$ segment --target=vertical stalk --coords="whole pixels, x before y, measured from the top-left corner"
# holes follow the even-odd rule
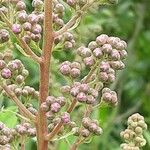
[[[47,123],[46,118],[46,113],[40,108],[40,104],[44,102],[45,101],[47,96],[48,96],[49,90],[49,78],[50,70],[49,72],[51,56],[53,41],[52,21],[52,0],[45,0],[44,3],[44,9],[45,15],[44,24],[43,43],[42,56],[42,61],[40,64],[40,85],[39,89],[40,95],[39,108],[37,128],[37,134],[38,146],[38,150],[48,150],[48,141],[45,140],[45,135],[49,134],[48,133]]]

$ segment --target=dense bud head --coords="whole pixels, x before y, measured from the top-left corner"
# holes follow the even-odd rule
[[[95,41],[91,41],[88,45],[88,48],[93,51],[95,49],[98,47],[97,43]]]
[[[38,34],[42,32],[42,27],[40,26],[42,25],[36,24],[32,27],[32,33],[37,34]]]
[[[77,96],[80,90],[79,91],[79,87],[73,87],[72,89],[71,87],[70,94],[75,97],[76,96]]]
[[[46,102],[49,107],[52,103],[56,102],[55,101],[55,97],[53,96],[49,96],[46,98]]]
[[[28,16],[26,12],[22,11],[20,12],[18,12],[17,17],[18,17],[18,21],[21,23],[22,23],[26,22],[27,18],[27,16]]]
[[[63,35],[65,40],[68,41],[74,40],[73,39],[74,37],[73,36],[70,32],[65,32]]]
[[[0,29],[0,43],[3,43],[8,41],[10,36],[9,37],[9,32],[8,31],[4,29]]]
[[[14,24],[13,23],[12,28],[13,33],[18,34],[20,34],[22,30],[21,27],[21,25],[19,24]]]
[[[95,96],[89,95],[87,97],[86,103],[89,104],[94,104],[96,100],[94,97]]]
[[[93,53],[96,58],[101,58],[103,56],[103,52],[102,52],[101,48],[97,48],[93,50]]]
[[[61,105],[59,103],[55,102],[51,104],[50,109],[51,111],[55,113],[59,112],[59,111],[61,107]]]
[[[79,87],[81,92],[87,93],[88,92],[90,88],[88,84],[83,83],[83,85],[82,83]]]
[[[90,57],[83,58],[85,59],[83,60],[86,66],[90,66],[94,65],[95,61],[93,57],[92,56]]]
[[[65,98],[62,96],[58,96],[60,97],[57,97],[56,101],[62,106],[64,106],[66,102],[65,103]]]
[[[11,77],[12,76],[12,72],[7,68],[4,68],[3,70],[2,68],[1,75],[4,79],[7,79]]]
[[[44,4],[42,0],[33,0],[32,2],[32,6],[36,9],[38,10],[42,10]]]
[[[90,118],[86,117],[82,119],[82,125],[86,128],[88,128],[90,124],[91,120]]]
[[[69,94],[71,87],[66,85],[67,86],[62,86],[61,88],[61,92],[65,94]]]
[[[100,67],[100,71],[105,72],[109,70],[110,66],[108,62],[102,61],[99,66]]]
[[[64,124],[66,124],[70,122],[70,114],[66,112],[62,114],[61,119]]]
[[[82,129],[80,132],[83,137],[88,137],[90,135],[90,131],[87,129]]]
[[[105,34],[102,34],[96,38],[96,43],[101,46],[102,45],[103,45],[107,42],[108,38],[109,37]]]
[[[24,81],[24,76],[20,75],[19,74],[16,78],[16,82],[19,84],[23,83]]]
[[[39,20],[38,16],[34,14],[30,14],[29,16],[28,14],[28,22],[32,24],[36,24]]]
[[[16,9],[19,11],[24,10],[26,9],[26,5],[23,1],[19,1],[16,5]]]
[[[57,13],[63,13],[65,9],[63,5],[59,3],[57,5],[56,3],[55,10],[53,10]]]
[[[76,68],[72,68],[70,71],[70,73],[71,77],[75,78],[79,76],[80,74],[80,70]]]
[[[119,50],[120,56],[121,59],[125,59],[126,58],[128,54],[126,50],[121,50],[120,52]]]
[[[91,55],[91,50],[90,49],[83,46],[81,46],[81,47],[77,49],[78,54],[82,57],[84,58],[92,56]]]
[[[73,48],[73,44],[71,42],[67,41],[64,43],[64,47],[65,49],[69,49]]]
[[[114,47],[116,46],[119,41],[120,43],[120,39],[117,37],[109,37],[107,40],[108,44],[109,44]]]
[[[108,74],[105,72],[100,72],[99,74],[99,78],[101,82],[107,82],[108,78]]]
[[[27,22],[26,21],[23,25],[23,29],[26,31],[31,31],[32,26],[31,23]]]
[[[86,102],[87,98],[85,93],[84,92],[80,92],[77,96],[78,97],[76,97],[79,102]]]
[[[120,55],[118,50],[114,49],[113,49],[110,55],[111,59],[114,60],[120,60]]]
[[[108,54],[110,54],[112,51],[112,46],[109,44],[104,44],[102,47],[102,49],[103,53]]]

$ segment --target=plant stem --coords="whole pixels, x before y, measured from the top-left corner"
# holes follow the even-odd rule
[[[46,114],[40,107],[41,103],[45,102],[49,92],[49,78],[50,70],[49,72],[50,65],[51,55],[53,43],[53,39],[52,20],[52,0],[45,0],[44,5],[45,16],[44,23],[44,31],[42,55],[42,61],[40,64],[40,85],[39,89],[40,95],[39,107],[38,116],[37,133],[38,145],[38,150],[47,150],[48,148],[48,142],[49,141],[45,140],[45,135],[49,134],[48,133],[47,121]]]
[[[35,122],[35,116],[23,105],[14,93],[13,90],[12,92],[4,82],[1,86],[2,86],[2,87],[10,98],[13,100],[18,107],[24,114],[24,115],[30,119]]]

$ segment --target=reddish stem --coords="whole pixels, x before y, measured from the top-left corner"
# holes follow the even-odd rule
[[[49,89],[49,78],[50,70],[49,72],[50,65],[51,55],[53,43],[53,39],[52,22],[52,0],[45,0],[44,5],[45,14],[44,25],[44,31],[43,44],[42,61],[40,64],[40,88],[39,86],[40,95],[39,108],[38,117],[37,132],[38,146],[38,150],[48,150],[48,141],[45,140],[45,135],[47,135],[48,131],[46,114],[40,107],[41,103],[45,102],[47,95],[48,97]]]

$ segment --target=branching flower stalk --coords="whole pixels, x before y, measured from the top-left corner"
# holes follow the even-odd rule
[[[93,119],[91,115],[95,108],[100,107],[103,103],[113,107],[118,104],[117,93],[108,87],[115,81],[117,71],[124,69],[125,65],[123,61],[127,56],[126,50],[127,46],[126,42],[117,37],[114,37],[103,34],[99,35],[95,40],[90,42],[88,45],[75,48],[76,43],[72,32],[70,31],[76,27],[76,25],[88,9],[97,4],[101,5],[114,3],[114,0],[83,0],[79,1],[75,0],[65,0],[67,7],[71,8],[74,12],[70,20],[66,23],[64,23],[63,18],[65,11],[65,7],[61,1],[47,0],[33,0],[32,5],[34,9],[32,13],[29,14],[26,10],[26,3],[22,0],[2,0],[0,3],[0,44],[5,48],[0,55],[0,90],[3,96],[6,96],[14,102],[18,108],[19,115],[24,117],[18,117],[18,124],[12,129],[8,128],[4,123],[0,122],[0,149],[5,149],[12,150],[15,141],[15,147],[19,148],[19,144],[21,144],[21,149],[24,150],[27,138],[33,138],[37,140],[37,150],[48,150],[50,141],[57,142],[64,139],[68,140],[69,136],[77,136],[75,141],[69,149],[72,150],[76,150],[80,145],[95,135],[100,136],[103,132],[98,120]],[[69,78],[70,82],[60,86],[60,93],[56,96],[49,90],[54,86],[50,84],[54,58],[53,53],[59,47],[64,52],[70,50],[75,49],[75,53],[82,59],[79,61],[75,61],[71,62],[67,60],[60,64],[58,72],[63,76]],[[8,45],[12,45],[18,48],[21,53],[26,57],[29,57],[38,64],[40,77],[39,80],[39,88],[37,91],[32,87],[25,84],[25,80],[29,74],[28,70],[26,70],[22,62],[18,59],[14,59],[12,49],[14,49]],[[76,113],[75,109],[77,105],[82,108],[83,112],[78,122],[73,122],[74,118],[72,113]],[[89,72],[81,80],[81,74],[85,70]],[[31,102],[36,99],[38,107]],[[11,16],[10,9],[12,10],[15,17]],[[127,144],[123,144],[123,149],[125,150]],[[13,39],[15,39],[17,43],[12,43]],[[144,141],[140,146],[142,147],[145,143]],[[140,137],[142,140],[142,136],[140,133]],[[28,118],[24,120],[21,118]],[[9,43],[7,46],[4,44]],[[122,135],[124,139],[124,133]]]

